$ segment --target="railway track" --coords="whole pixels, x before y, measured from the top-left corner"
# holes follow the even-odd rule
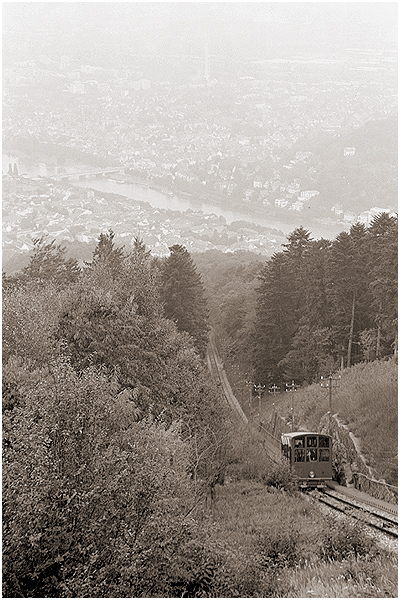
[[[315,490],[307,492],[312,498],[334,510],[340,512],[348,517],[353,518],[369,527],[382,533],[389,537],[398,539],[398,520],[394,518],[392,514],[386,513],[383,510],[377,511],[367,504],[355,500],[349,497],[344,497],[340,493],[330,490],[319,491]]]
[[[324,504],[331,509],[362,522],[366,526],[392,539],[398,539],[398,522],[397,517],[378,506],[371,500],[370,502],[357,500],[349,496],[345,496],[335,490],[325,488],[325,491],[314,490],[307,492],[313,499]],[[214,380],[221,388],[229,405],[236,415],[248,426],[252,427],[233,393],[225,372],[216,344],[214,332],[211,331],[207,355],[208,367]],[[277,464],[281,462],[280,441],[269,432],[261,425],[253,428],[262,434],[263,438],[262,444],[270,459]]]
[[[215,341],[214,332],[210,331],[209,344],[207,354],[208,367],[215,382],[220,385],[225,396],[227,402],[232,409],[241,420],[252,429],[262,435],[262,444],[269,457],[275,464],[279,464],[281,460],[280,440],[271,435],[264,427],[252,424],[243,411],[239,403],[233,393],[225,372]]]
[[[220,359],[218,351],[216,346],[214,332],[211,330],[207,355],[208,366],[212,376],[218,385],[220,385],[229,405],[239,418],[246,424],[248,424],[248,420],[239,403],[233,393],[225,372],[222,361]]]

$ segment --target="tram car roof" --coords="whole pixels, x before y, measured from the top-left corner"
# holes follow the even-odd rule
[[[282,434],[281,438],[283,443],[289,443],[290,440],[298,436],[302,436],[307,435],[307,436],[316,435],[320,436],[322,435],[328,437],[332,437],[328,434],[315,432],[303,431],[299,431],[297,432],[290,432]]]

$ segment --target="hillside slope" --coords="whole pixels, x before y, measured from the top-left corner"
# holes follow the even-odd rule
[[[384,478],[390,484],[397,485],[398,477],[397,455],[398,451],[398,412],[397,408],[398,386],[398,362],[396,357],[387,361],[383,360],[366,363],[361,363],[341,372],[339,381],[339,374],[335,374],[337,388],[332,389],[332,411],[360,441],[360,450],[372,472],[373,476],[378,479]],[[313,385],[298,390],[294,395],[281,393],[274,396],[275,410],[286,419],[289,429],[292,404],[293,399],[294,429],[318,430],[322,419],[329,412],[329,390],[318,384]],[[264,396],[261,419],[267,422],[271,418],[272,408],[272,398]]]
[[[317,148],[310,163],[315,172],[314,179],[315,189],[320,190],[320,196],[313,201],[314,208],[319,212],[328,210],[335,204],[340,203],[344,210],[358,214],[375,206],[383,208],[391,208],[395,210],[397,206],[397,139],[398,125],[397,118],[392,117],[387,119],[367,122],[364,126],[356,128],[339,135],[333,140]],[[354,155],[345,156],[343,150],[348,147],[356,149]]]

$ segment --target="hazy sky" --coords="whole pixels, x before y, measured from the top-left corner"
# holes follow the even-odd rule
[[[143,50],[164,53],[197,53],[204,44],[204,37],[208,38],[211,52],[222,54],[233,53],[239,57],[252,58],[266,58],[270,56],[303,52],[329,52],[351,47],[397,49],[397,2],[252,2],[47,2],[3,2],[3,40],[16,33],[22,36],[27,32],[36,37],[39,44],[45,33],[59,32],[60,38],[71,35],[78,28],[80,37],[84,31],[100,30],[109,36],[114,34],[114,43],[118,42],[118,36],[136,36],[137,43],[139,33],[144,43]]]

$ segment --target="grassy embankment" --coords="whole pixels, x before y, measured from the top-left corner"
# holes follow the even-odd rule
[[[211,585],[208,591],[210,596],[271,597],[343,597],[398,597],[397,555],[381,547],[356,524],[339,517],[328,516],[295,490],[289,473],[284,466],[275,467],[266,458],[255,435],[250,437],[243,427],[242,436],[248,436],[236,463],[230,466],[226,486],[219,487],[217,498],[211,510],[203,515],[202,525],[207,534],[206,547],[213,552]],[[376,468],[384,470],[385,462],[376,458],[388,446],[392,451],[397,423],[391,418],[397,411],[397,360],[360,365],[342,372],[341,387],[334,391],[334,409],[361,440],[364,453],[376,462]],[[316,430],[329,409],[327,391],[316,384],[295,393],[296,425]],[[282,394],[274,398],[277,409],[289,420],[291,405],[289,394]],[[269,415],[268,408],[264,406],[263,418]],[[373,450],[368,454],[368,446]]]
[[[207,533],[207,548],[212,551],[210,597],[317,597],[322,598],[343,597],[397,597],[397,556],[377,546],[358,526],[324,514],[297,492],[280,490],[267,485],[269,475],[262,482],[243,480],[229,483],[218,489],[218,497],[211,513],[205,516],[202,524]],[[277,475],[270,472],[271,479]]]
[[[376,361],[369,363],[361,363],[343,371],[336,387],[332,389],[332,412],[358,438],[360,450],[372,472],[373,476],[378,479],[383,478],[392,485],[397,485],[398,413],[397,409],[398,387],[398,366],[397,359],[393,358],[387,361]],[[300,429],[319,430],[321,421],[329,410],[329,390],[316,383],[293,393],[294,424],[295,430]],[[291,393],[277,394],[274,399],[277,412],[283,416],[289,425],[292,405]],[[261,420],[268,420],[271,413],[271,399],[267,397],[262,409]],[[340,374],[334,374],[335,379]]]
[[[332,412],[357,438],[360,450],[372,472],[373,476],[378,479],[384,478],[389,484],[397,485],[398,417],[397,401],[398,397],[398,362],[396,357],[391,359],[358,364],[333,375],[336,379],[340,374],[340,380],[336,382],[337,386],[332,389]],[[321,387],[319,382],[299,389],[294,393],[278,393],[274,396],[264,392],[261,399],[261,413],[258,417],[258,400],[253,396],[252,407],[253,422],[258,423],[260,419],[266,423],[271,421],[273,409],[286,421],[286,431],[291,431],[291,409],[293,404],[294,422],[294,429],[320,430],[322,421],[326,422],[329,411],[329,389]],[[225,363],[231,385],[246,414],[249,415],[249,391],[237,380],[236,373]]]

